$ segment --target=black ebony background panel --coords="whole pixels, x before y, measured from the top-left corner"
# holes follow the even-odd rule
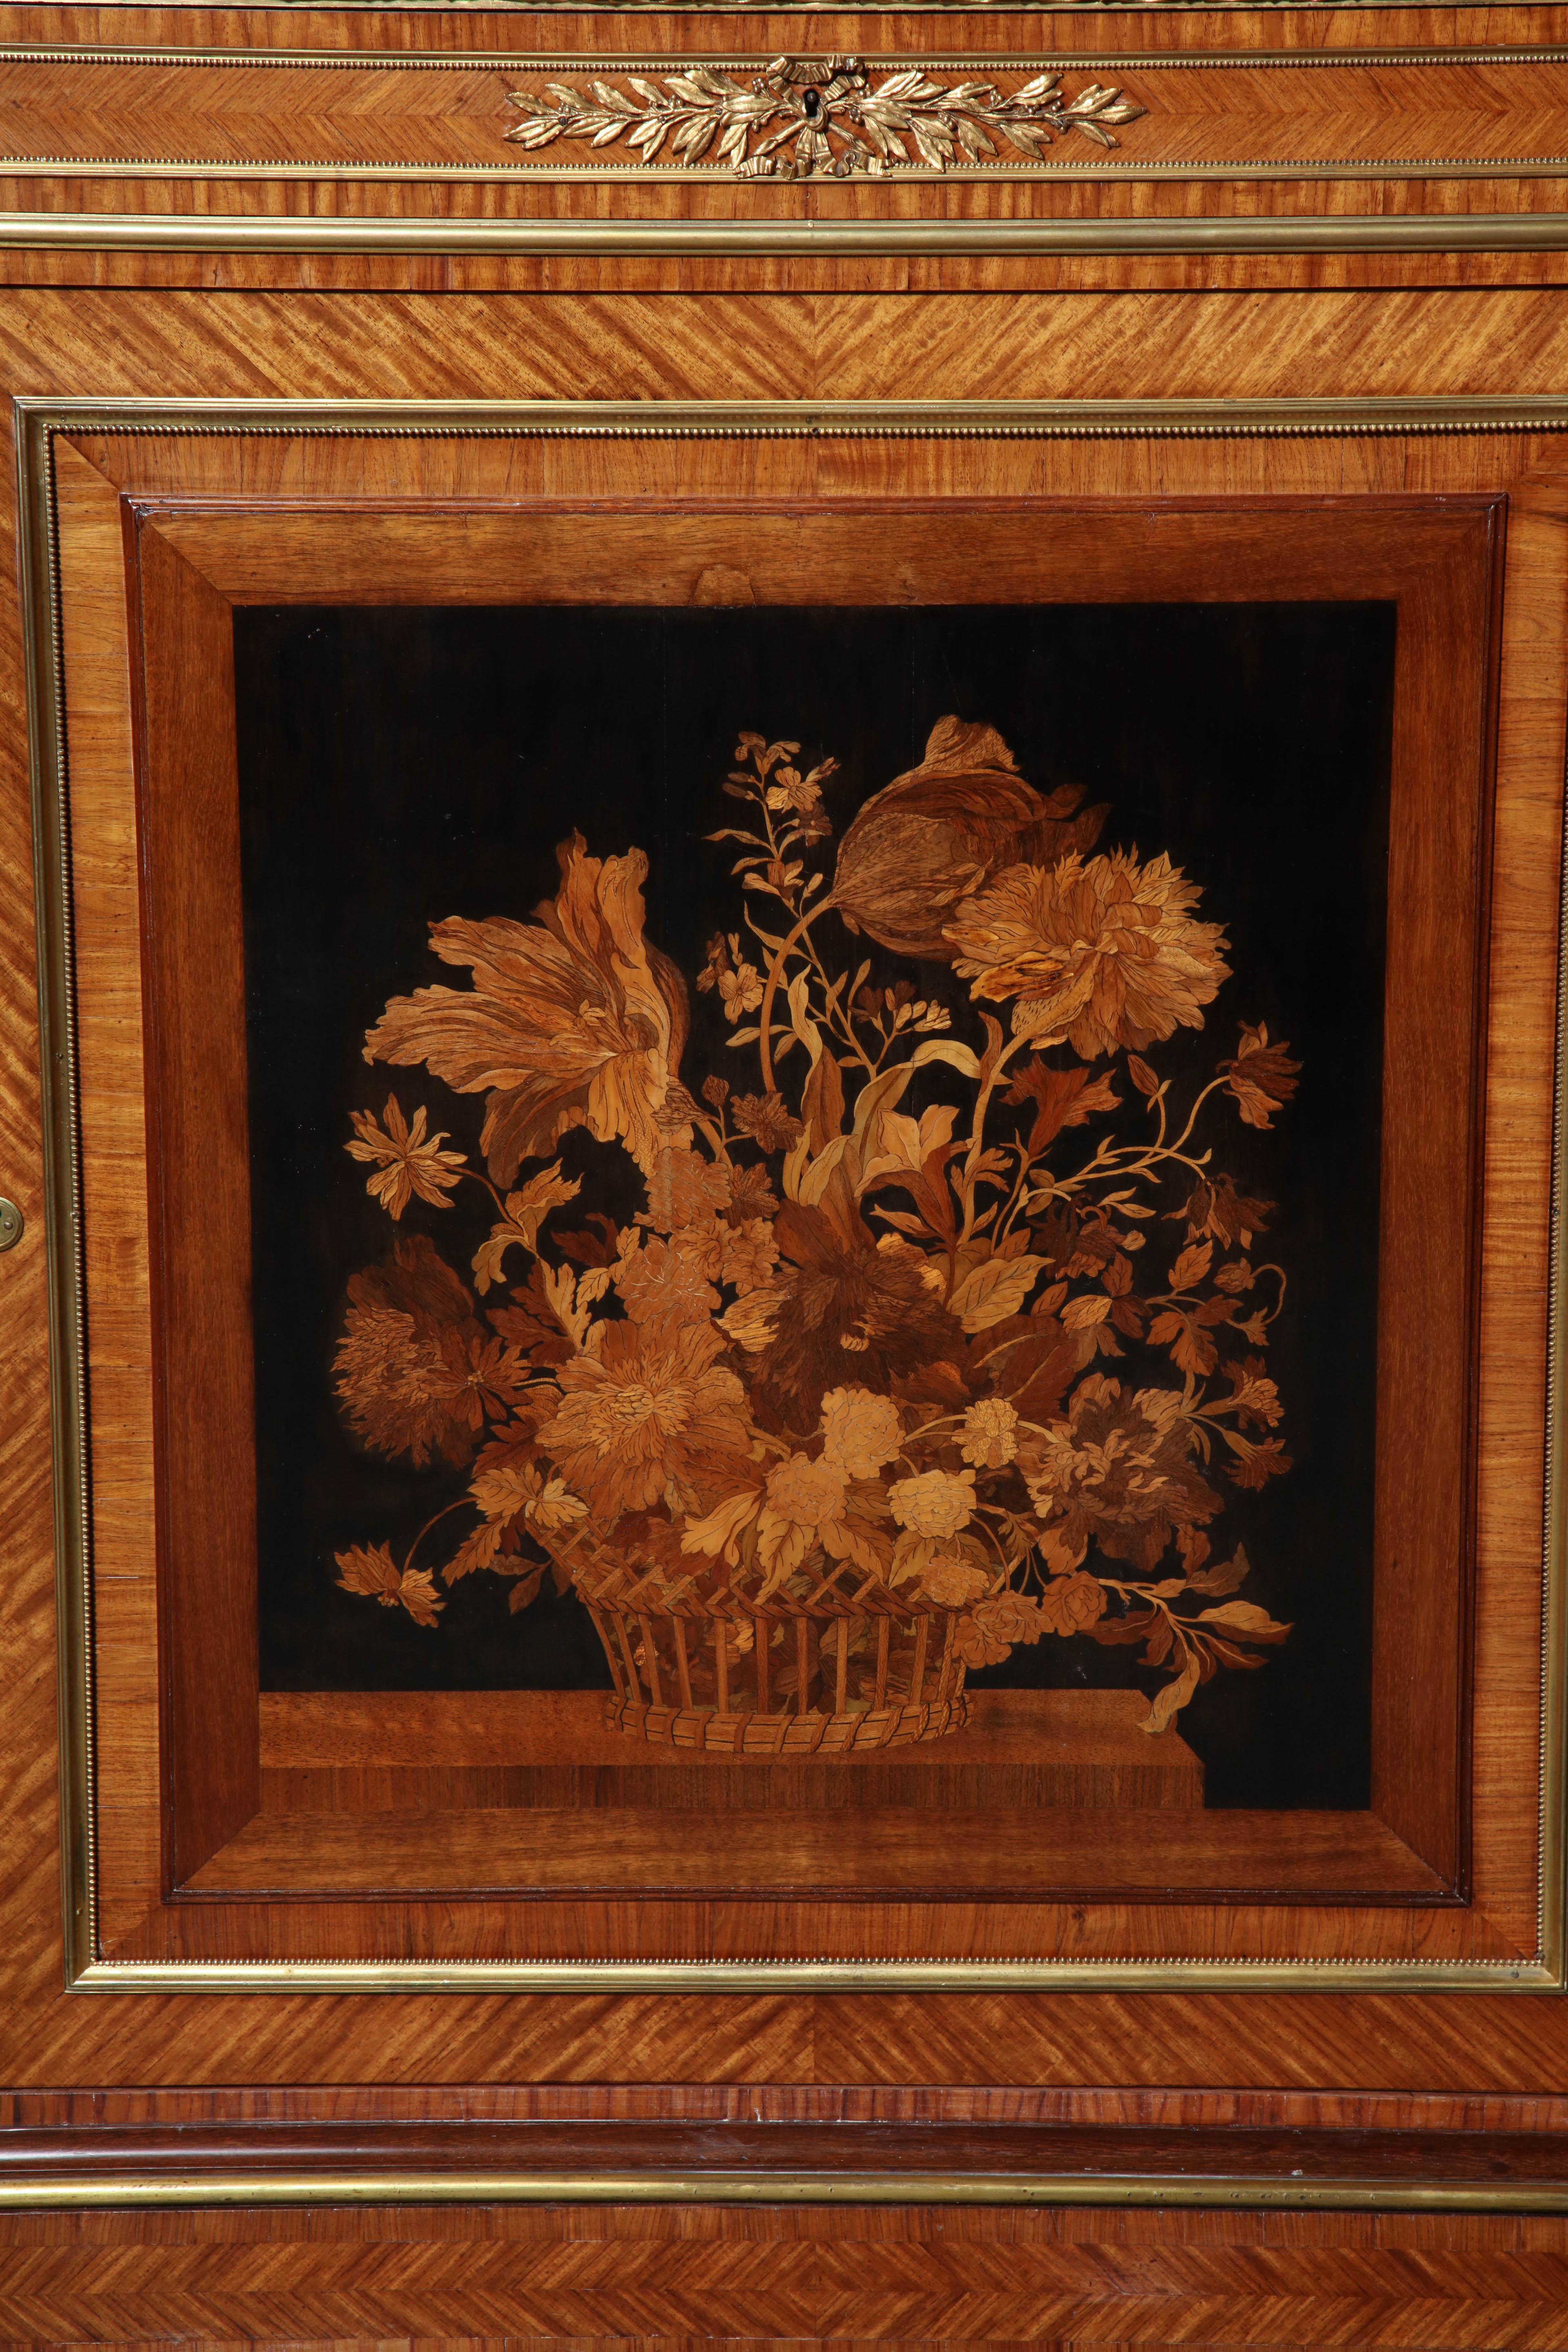
[[[648,852],[647,934],[692,977],[711,931],[738,919],[728,850],[700,837],[732,816],[718,788],[742,728],[802,742],[802,767],[830,751],[842,764],[826,794],[838,833],[864,797],[920,760],[931,725],[946,712],[995,725],[1039,790],[1075,779],[1112,807],[1099,846],[1164,850],[1205,887],[1198,913],[1226,925],[1232,970],[1205,1026],[1156,1050],[1162,1074],[1209,1075],[1244,1019],[1265,1022],[1304,1064],[1298,1096],[1268,1134],[1224,1121],[1215,1164],[1279,1205],[1267,1250],[1290,1268],[1293,1295],[1270,1346],[1295,1470],[1258,1495],[1235,1495],[1215,1540],[1244,1539],[1258,1571],[1247,1591],[1297,1628],[1260,1673],[1220,1675],[1184,1710],[1180,1728],[1205,1759],[1210,1804],[1362,1806],[1367,1802],[1382,984],[1394,621],[1389,605],[1252,605],[689,611],[242,608],[235,615],[244,848],[264,1688],[316,1689],[589,1686],[609,1680],[585,1612],[571,1595],[509,1617],[505,1583],[479,1574],[456,1586],[437,1633],[334,1588],[333,1550],[388,1538],[395,1553],[465,1480],[402,1470],[359,1451],[336,1417],[329,1376],[349,1275],[386,1254],[389,1225],[343,1149],[350,1108],[424,1098],[460,1146],[477,1142],[482,1102],[362,1060],[363,1035],[388,997],[438,980],[464,985],[427,951],[426,925],[447,915],[524,917],[556,886],[555,842],[579,826],[593,855]],[[1079,1639],[1022,1650],[980,1682],[1125,1683],[1133,1653]],[[414,1202],[403,1227],[439,1236],[458,1220]],[[722,1033],[713,996],[693,996],[694,1043]],[[958,1005],[964,987],[937,967],[928,981]]]

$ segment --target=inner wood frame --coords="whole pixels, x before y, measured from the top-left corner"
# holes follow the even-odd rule
[[[1443,824],[1411,827],[1398,879],[1411,902],[1442,913],[1440,967],[1418,965],[1428,1008],[1436,987],[1459,1052],[1463,1083],[1445,1087],[1439,1141],[1447,1219],[1405,1216],[1402,1203],[1433,1209],[1430,1181],[1400,1161],[1396,1129],[1384,1177],[1384,1254],[1415,1245],[1404,1281],[1448,1332],[1468,1333],[1471,1316],[1486,856],[1485,814],[1502,517],[1498,497],[1289,501],[1094,500],[1095,544],[1081,561],[1058,556],[1087,533],[1042,534],[1042,524],[1084,520],[1079,500],[876,502],[872,537],[863,503],[780,508],[552,502],[466,507],[461,535],[439,503],[212,501],[130,496],[121,504],[138,574],[132,595],[144,673],[164,639],[163,601],[188,616],[221,602],[689,602],[695,579],[713,564],[747,572],[757,602],[939,602],[1024,601],[1393,597],[1400,604],[1394,794],[1445,777]],[[1159,1902],[1156,1941],[1193,1932],[1188,1902],[1197,1894],[1459,1906],[1465,1891],[1465,1648],[1472,1416],[1468,1340],[1450,1347],[1451,1387],[1427,1378],[1412,1434],[1414,1470],[1380,1506],[1380,1525],[1410,1496],[1447,1530],[1447,1587],[1417,1622],[1439,1630],[1426,1658],[1413,1657],[1405,1622],[1380,1643],[1376,1671],[1384,1713],[1373,1808],[1405,1857],[1404,1870],[1329,1851],[1291,1875],[1278,1863],[1234,1889],[1214,1864],[1228,1821],[1243,1870],[1258,1871],[1265,1823],[1310,1825],[1302,1816],[1205,1816],[1208,1869],[1178,1856],[1161,1885],[1130,1885],[1123,1862],[1108,1887],[1127,1946],[1127,1903]],[[202,1830],[182,1828],[177,1769],[163,1885],[187,1888]],[[624,1854],[594,1886],[550,1873],[552,1895],[629,1893]],[[966,511],[986,524],[985,590],[974,595],[974,559],[952,529]],[[1319,1937],[1307,1915],[1286,1930],[1286,1948],[1344,1950],[1343,1920]],[[1378,1618],[1386,1627],[1385,1591],[1420,1591],[1419,1573],[1379,1559]],[[1405,1374],[1409,1343],[1397,1333],[1380,1346],[1380,1392]],[[296,1908],[273,1855],[251,1896]],[[208,1906],[229,1912],[239,1891],[205,1869]],[[837,510],[847,553],[826,565],[824,523]],[[938,1889],[905,1882],[885,1889],[890,1902],[931,1901]],[[721,1882],[776,1893],[752,1865]],[[372,1891],[351,1867],[335,1888],[341,1900]],[[810,532],[810,582],[802,583],[793,547]],[[228,1801],[241,1812],[247,1799],[243,1773],[233,1776]],[[1394,1027],[1389,1040],[1418,1054],[1423,1038]],[[1097,1893],[1079,1844],[1080,1901]],[[802,1884],[791,1891],[820,1908],[827,1889]],[[994,1899],[1006,1890],[968,1888],[962,1900]],[[858,1914],[874,1889],[848,1886]],[[635,1859],[641,1885],[650,1887],[646,1852]],[[144,749],[143,791],[158,789]],[[1418,937],[1397,951],[1431,954]]]

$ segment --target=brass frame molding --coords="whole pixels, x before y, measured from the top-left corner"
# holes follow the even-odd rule
[[[72,435],[636,441],[726,439],[1134,440],[1568,434],[1568,398],[1334,401],[821,403],[188,401],[19,398],[16,404],[25,649],[27,661],[39,931],[57,1520],[63,1878],[68,1984],[83,1991],[335,1991],[1021,1990],[1558,1990],[1563,1987],[1563,1727],[1568,1699],[1564,1547],[1558,1490],[1564,1339],[1560,1303],[1568,1243],[1555,1198],[1567,1130],[1560,1031],[1547,1447],[1544,1640],[1537,1785],[1542,1859],[1535,1950],[1503,1958],[1172,1958],[883,1959],[105,1960],[98,1958],[95,1758],[81,1165],[76,1116],[76,1045],[61,612],[54,457],[56,437]],[[559,2179],[551,2187],[486,2188],[486,2196],[563,2194]],[[1019,2201],[1017,2182],[973,2192]],[[1097,2176],[1092,2196],[1104,2202],[1115,2190]]]
[[[1235,2168],[1188,2178],[1149,2171],[772,2169],[761,2159],[745,2170],[591,2168],[593,2150],[584,2147],[584,2168],[539,2170],[488,2167],[306,2169],[297,2158],[258,2171],[220,2158],[198,2172],[197,2151],[155,2170],[130,2161],[99,2169],[79,2142],[35,2171],[18,2149],[14,2171],[0,2179],[0,2212],[214,2207],[523,2205],[904,2206],[1075,2207],[1344,2211],[1568,2213],[1568,2180],[1459,2180],[1346,2173],[1323,2179],[1260,2178],[1245,2143],[1229,2151]],[[1349,2166],[1360,2150],[1333,2151]]]
[[[943,257],[1415,253],[1541,253],[1568,250],[1568,214],[1463,214],[1167,218],[638,220],[560,218],[436,219],[58,212],[0,212],[0,250],[77,253],[286,254],[539,257],[745,258]]]

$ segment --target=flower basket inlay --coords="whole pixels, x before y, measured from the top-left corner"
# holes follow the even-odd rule
[[[469,979],[393,999],[365,1039],[366,1061],[416,1070],[484,1106],[476,1150],[455,1149],[429,1098],[354,1112],[349,1149],[397,1230],[385,1260],[353,1277],[334,1370],[341,1412],[365,1447],[418,1468],[470,1473],[464,1498],[436,1513],[403,1558],[370,1540],[337,1555],[338,1582],[437,1631],[447,1587],[479,1570],[509,1579],[512,1610],[574,1587],[590,1610],[615,1684],[614,1719],[644,1738],[764,1755],[874,1748],[958,1730],[966,1675],[1040,1640],[1089,1636],[1163,1674],[1144,1724],[1157,1733],[1216,1670],[1257,1667],[1290,1630],[1244,1597],[1247,1555],[1216,1541],[1226,1488],[1257,1489],[1289,1468],[1267,1351],[1287,1279],[1266,1252],[1271,1204],[1241,1194],[1205,1138],[1226,1114],[1265,1129],[1297,1085],[1289,1048],[1252,1024],[1184,1105],[1157,1057],[1179,1029],[1199,1030],[1229,972],[1222,928],[1196,915],[1200,889],[1164,856],[1098,846],[1108,814],[1074,786],[1037,793],[993,728],[943,719],[917,766],[864,801],[833,852],[833,760],[803,770],[796,744],[742,734],[730,777],[737,906],[694,979],[722,1013],[724,1069],[689,1070],[687,981],[646,934],[644,853],[594,856],[580,835],[560,845],[560,887],[530,919],[452,917],[432,926],[434,953]],[[488,1194],[491,1227],[462,1273],[404,1213],[449,1210],[459,1185]],[[589,1209],[561,1148],[580,1129],[635,1207]]]

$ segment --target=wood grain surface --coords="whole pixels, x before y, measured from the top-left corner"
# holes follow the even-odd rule
[[[227,604],[155,533],[139,530],[129,515],[125,564],[132,621],[148,1137],[146,1176],[132,1181],[149,1198],[154,1478],[159,1553],[161,1759],[167,1798],[169,1862],[177,1877],[193,1874],[256,1811],[259,1793],[255,1742],[214,1737],[214,1723],[250,1710],[258,1689],[255,1465],[243,950],[231,618]]]
[[[1568,10],[1404,7],[782,10],[234,8],[0,8],[0,79],[11,101],[0,121],[0,209],[94,213],[481,222],[533,214],[570,219],[953,221],[1058,217],[1087,224],[1190,217],[1344,219],[1568,213],[1560,85]],[[973,54],[991,70],[1073,58],[1131,89],[1148,110],[1115,153],[1057,147],[1047,176],[742,184],[716,177],[597,183],[549,150],[542,173],[500,139],[519,59],[825,55],[834,50],[921,62]],[[1087,254],[996,258],[981,272],[943,259],[638,260],[594,264],[585,278],[551,259],[302,256],[287,267],[239,248],[188,256],[101,253],[15,252],[0,267],[13,281],[65,285],[560,289],[567,286],[683,290],[919,291],[1158,285],[1192,290],[1257,286],[1548,284],[1568,281],[1568,253],[1319,254],[1253,259],[1152,257],[1130,268]]]
[[[814,2343],[875,2343],[895,2352],[1007,2343],[1046,2346],[1366,2347],[1417,2352],[1468,2346],[1505,2352],[1558,2352],[1568,2339],[1568,2229],[1552,2220],[1435,2217],[913,2210],[738,2213],[605,2208],[538,2213],[514,2210],[40,2216],[1,2220],[0,2326],[13,2340],[68,2344],[165,2340],[327,2345],[414,2339],[490,2347],[647,2344],[688,2347],[721,2336],[747,2352]]]
[[[226,1893],[276,1896],[508,1893],[658,1895],[671,1889],[711,1900],[730,1892],[807,1903],[881,1894],[944,1906],[969,1893],[975,1902],[1105,1903],[1130,1893],[1175,1907],[1184,1895],[1237,1885],[1250,1896],[1297,1895],[1304,1904],[1361,1895],[1378,1900],[1445,1895],[1444,1881],[1375,1817],[1356,1813],[1233,1813],[1219,1835],[1205,1816],[1003,1807],[928,1813],[904,1805],[735,1812],[625,1808],[353,1811],[258,1811],[204,1866],[181,1881],[184,1896]],[[850,1930],[895,1958],[913,1921],[900,1907],[897,1927],[861,1916]],[[1347,1948],[1339,1924],[1298,1917],[1282,1948]],[[843,1931],[819,1915],[801,1919],[790,1943],[842,1943]],[[1129,1950],[1142,1941],[1137,1922],[1119,1916],[1109,1950]],[[350,1958],[353,1943],[318,1925],[311,1938]],[[1184,1917],[1171,1920],[1165,1949],[1204,1929]],[[395,1933],[391,1916],[381,1923],[374,1948],[384,1952]],[[1221,1936],[1235,1950],[1247,1928],[1227,1918]],[[1013,1948],[1050,1929],[1048,1922],[1031,1920]],[[276,1948],[282,1905],[270,1924]],[[236,1928],[237,1950],[252,1941]]]
[[[259,1696],[261,1802],[267,1811],[449,1811],[467,1804],[514,1807],[625,1804],[715,1811],[876,1805],[980,1809],[991,1803],[1153,1811],[1202,1808],[1203,1766],[1175,1729],[1151,1738],[1136,1727],[1146,1707],[1137,1692],[976,1691],[961,1743],[938,1742],[826,1764],[816,1757],[742,1760],[711,1749],[632,1746],[606,1718],[605,1694],[590,1690],[489,1693],[265,1692]]]
[[[160,1767],[155,1517],[145,1470],[153,1450],[147,1140],[128,609],[123,582],[125,551],[120,505],[100,476],[68,451],[58,473],[59,572],[72,608],[62,643],[71,667],[64,701],[72,756],[72,911],[78,962],[79,1121],[83,1185],[83,1271],[100,1303],[87,1338],[87,1378],[95,1505],[94,1608],[102,1643],[96,1694],[98,1747],[107,1787],[97,1827],[100,1894],[107,1933],[116,1934],[145,1915],[147,1888],[164,1883],[164,1805]]]

